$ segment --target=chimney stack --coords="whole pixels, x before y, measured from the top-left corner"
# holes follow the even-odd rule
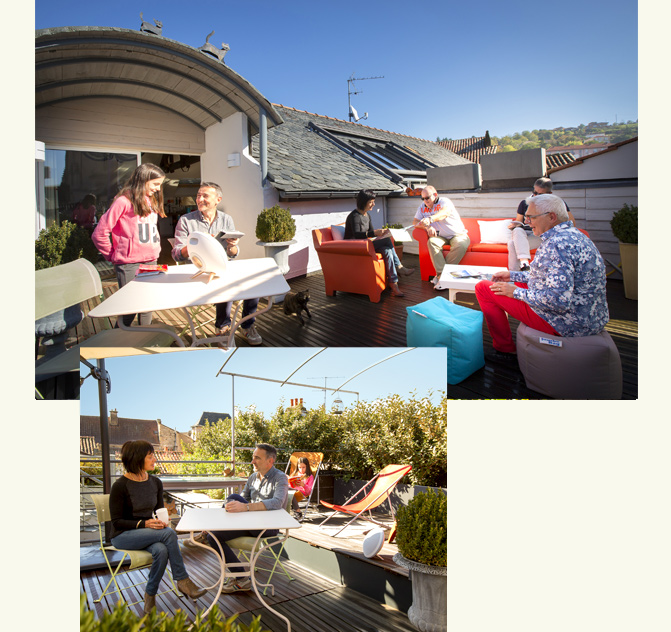
[[[118,426],[118,412],[115,408],[110,411],[109,423],[114,426]]]

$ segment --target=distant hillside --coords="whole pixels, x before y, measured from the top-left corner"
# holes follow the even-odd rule
[[[615,143],[638,136],[638,121],[629,121],[625,123],[611,124],[604,122],[593,122],[586,125],[582,124],[576,127],[561,127],[550,130],[535,130],[516,133],[511,136],[491,137],[492,145],[500,145],[499,151],[512,151],[539,148],[548,148],[556,146],[581,145],[586,145],[603,142]],[[594,134],[606,135],[608,140],[589,138]],[[437,138],[438,141],[453,140],[446,138]]]

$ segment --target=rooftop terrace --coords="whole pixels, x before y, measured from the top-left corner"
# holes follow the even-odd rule
[[[414,274],[401,280],[401,288],[405,294],[403,298],[393,297],[387,289],[379,303],[371,303],[367,296],[338,292],[333,298],[325,295],[323,274],[317,273],[290,279],[289,284],[294,291],[309,290],[311,318],[302,326],[295,316],[286,316],[281,308],[275,308],[257,318],[257,329],[262,336],[264,346],[345,347],[376,346],[406,347],[406,308],[447,293],[436,292],[431,284],[420,280],[418,256],[405,253],[404,265],[417,268]],[[623,282],[609,278],[607,282],[608,301],[611,319],[606,328],[613,338],[620,353],[623,369],[623,399],[638,399],[638,302],[624,298]],[[489,363],[459,384],[448,386],[448,397],[455,399],[545,399],[546,397],[528,389],[517,366]],[[81,342],[102,329],[113,327],[115,319],[93,319],[86,317],[74,332],[70,344]],[[187,326],[183,313],[177,309],[154,313],[154,318],[174,326],[179,332]],[[204,335],[214,335],[214,307],[210,306],[200,314]],[[479,310],[479,306],[473,294],[458,294],[457,303]],[[487,326],[483,323],[483,338],[485,354],[492,350],[491,339]],[[103,282],[105,298],[117,290],[116,281],[108,280]],[[92,299],[82,308],[87,314],[100,300]],[[241,347],[248,343],[237,336],[236,344]],[[511,319],[513,334],[516,330],[517,320]],[[190,336],[186,333],[184,339],[190,344]]]

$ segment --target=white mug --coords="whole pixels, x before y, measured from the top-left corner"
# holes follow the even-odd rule
[[[156,511],[156,515],[159,520],[168,525],[170,521],[169,516],[168,510],[165,508],[161,508],[157,510]]]

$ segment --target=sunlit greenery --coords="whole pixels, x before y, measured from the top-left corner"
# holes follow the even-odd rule
[[[370,402],[362,402],[338,415],[324,410],[322,406],[310,410],[303,416],[298,408],[278,408],[269,420],[252,407],[245,411],[237,411],[235,429],[236,462],[251,462],[251,451],[240,448],[253,448],[256,443],[266,442],[278,447],[278,461],[286,462],[293,451],[319,451],[325,453],[324,466],[340,476],[362,479],[369,479],[386,465],[393,463],[410,464],[414,467],[406,479],[407,483],[442,487],[446,486],[446,457],[447,398],[443,392],[441,400],[436,406],[428,397],[413,396],[407,400],[395,395]],[[184,460],[230,460],[231,442],[231,420],[208,420],[195,443],[185,447]],[[223,474],[227,465],[185,464],[180,466],[180,474]],[[243,469],[237,468],[236,475],[250,474]]]
[[[153,610],[149,615],[139,616],[129,609],[123,601],[119,601],[115,607],[109,612],[104,610],[97,619],[94,612],[87,607],[86,600],[86,595],[82,594],[80,598],[80,632],[136,632],[140,630],[146,632],[270,632],[267,628],[263,628],[260,621],[261,615],[254,617],[249,625],[237,620],[238,614],[225,618],[216,604],[205,618],[200,611],[194,621],[190,621],[185,610],[179,609],[174,613]]]
[[[588,145],[604,141],[588,139],[588,135],[595,134],[604,134],[608,136],[608,143],[617,143],[638,136],[638,121],[628,121],[625,123],[611,124],[581,124],[576,127],[561,127],[549,130],[543,129],[527,130],[500,137],[491,136],[492,144],[500,146],[498,151],[505,152],[532,149],[579,145]]]

